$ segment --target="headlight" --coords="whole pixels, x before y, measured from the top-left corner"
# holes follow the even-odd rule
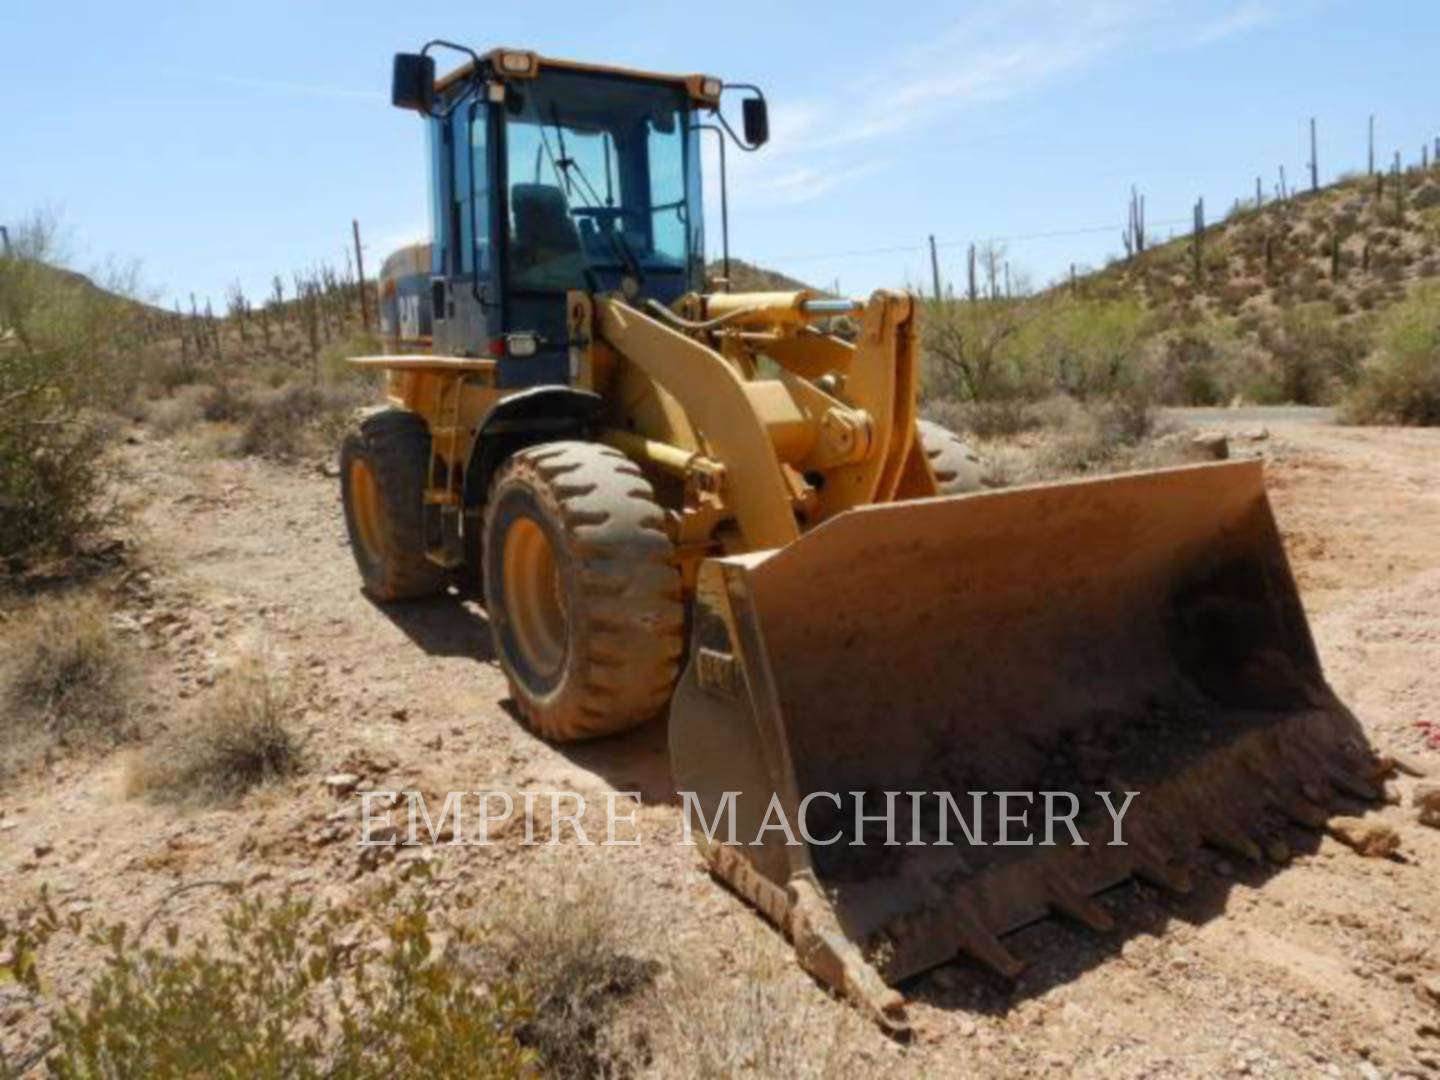
[[[508,51],[501,54],[500,59],[500,69],[507,74],[523,75],[531,73],[534,62],[534,55],[528,52]]]
[[[704,96],[708,98],[717,99],[721,96],[723,85],[721,80],[717,78],[708,77],[702,80],[701,87],[701,91]]]
[[[529,332],[516,332],[506,336],[506,354],[513,358],[526,358],[534,356],[538,350],[538,340],[536,334]]]

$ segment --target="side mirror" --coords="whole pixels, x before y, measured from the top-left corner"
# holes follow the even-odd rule
[[[392,81],[392,105],[399,108],[413,110],[428,114],[432,111],[434,100],[435,60],[427,54],[395,54]]]
[[[742,100],[742,109],[743,129],[746,142],[752,148],[758,147],[768,142],[769,134],[767,102],[761,97],[753,97]]]

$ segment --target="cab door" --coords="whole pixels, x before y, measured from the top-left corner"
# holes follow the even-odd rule
[[[436,172],[445,178],[436,193],[445,209],[436,222],[437,236],[432,303],[434,308],[436,351],[453,355],[486,356],[493,329],[498,329],[499,311],[495,276],[493,174],[490,106],[482,101],[469,101],[452,109],[447,119],[441,120],[441,151]],[[442,248],[438,234],[442,227],[446,237]]]

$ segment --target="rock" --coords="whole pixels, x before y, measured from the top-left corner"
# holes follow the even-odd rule
[[[401,723],[408,721],[409,717],[408,709],[404,707],[399,707],[394,709],[390,713],[390,718],[395,721]]]
[[[1227,437],[1223,432],[1203,431],[1194,435],[1190,440],[1191,446],[1196,454],[1201,457],[1213,460],[1224,460],[1229,458],[1229,442]]]
[[[1400,837],[1393,827],[1381,821],[1356,817],[1337,817],[1330,820],[1327,827],[1331,835],[1364,857],[1386,857],[1398,851],[1400,844]]]
[[[1270,439],[1270,434],[1267,428],[1263,426],[1241,430],[1236,433],[1237,438],[1248,441],[1264,441]]]
[[[43,858],[53,852],[53,845],[43,842],[35,845],[33,850],[36,858]]]
[[[1421,824],[1435,828],[1440,828],[1440,784],[1432,783],[1418,785],[1412,796],[1412,805],[1418,809],[1418,819]]]
[[[1412,757],[1399,753],[1392,753],[1387,755],[1397,771],[1411,777],[1423,778],[1428,775],[1427,770],[1417,761]]]
[[[363,840],[370,845],[392,846],[400,842],[401,832],[400,828],[394,824],[376,823],[371,826],[368,832],[364,834]],[[361,848],[362,852],[368,848]]]
[[[1433,1003],[1440,1004],[1440,976],[1432,975],[1420,981],[1419,986],[1420,989]]]
[[[335,823],[324,827],[311,834],[310,843],[315,846],[325,846],[340,840],[344,833],[343,828]]]
[[[323,781],[324,786],[336,795],[344,795],[353,792],[361,780],[360,776],[354,773],[336,773],[325,777]]]

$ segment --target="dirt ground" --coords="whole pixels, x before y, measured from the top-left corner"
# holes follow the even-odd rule
[[[491,846],[442,848],[447,876],[480,896],[519,884],[543,893],[570,874],[604,874],[641,917],[653,947],[685,954],[714,980],[717,994],[753,976],[756,954],[775,956],[815,1025],[850,1031],[848,1011],[791,964],[777,935],[742,902],[709,880],[692,849],[681,846],[660,724],[606,743],[559,749],[536,740],[510,713],[482,611],[453,597],[385,612],[363,598],[345,542],[336,481],[321,470],[206,457],[145,436],[124,450],[133,488],[145,500],[136,527],[140,563],[122,588],[116,629],[158,660],[148,722],[160,728],[177,720],[237,655],[256,652],[297,680],[308,767],[298,780],[253,794],[237,807],[183,812],[124,795],[124,756],[64,760],[0,793],[0,909],[47,881],[63,909],[140,922],[178,883],[221,878],[257,892],[288,887],[336,899],[395,866],[366,870],[356,849],[355,801],[326,790],[325,776],[357,773],[364,788],[446,790],[640,791],[639,847],[525,846],[512,834]],[[1400,802],[1375,811],[1399,833],[1399,858],[1365,859],[1327,837],[1278,872],[1217,856],[1198,872],[1196,892],[1183,898],[1128,884],[1103,897],[1119,927],[1101,936],[1053,920],[1020,932],[1011,947],[1031,965],[1015,984],[1003,983],[962,959],[906,986],[917,1037],[901,1046],[864,1027],[843,1050],[849,1068],[919,1076],[1003,1075],[1440,1075],[1440,831],[1420,826],[1403,779]],[[1430,745],[1440,686],[1440,431],[1357,429],[1277,421],[1264,433],[1236,429],[1236,447],[1267,456],[1268,483],[1330,680],[1382,750],[1406,754],[1440,779],[1440,750]],[[214,889],[174,897],[166,914],[201,924],[225,901]],[[31,1036],[33,1017],[0,995],[0,1034],[14,1046]],[[79,952],[55,958],[56,983],[77,985],[93,961]]]

